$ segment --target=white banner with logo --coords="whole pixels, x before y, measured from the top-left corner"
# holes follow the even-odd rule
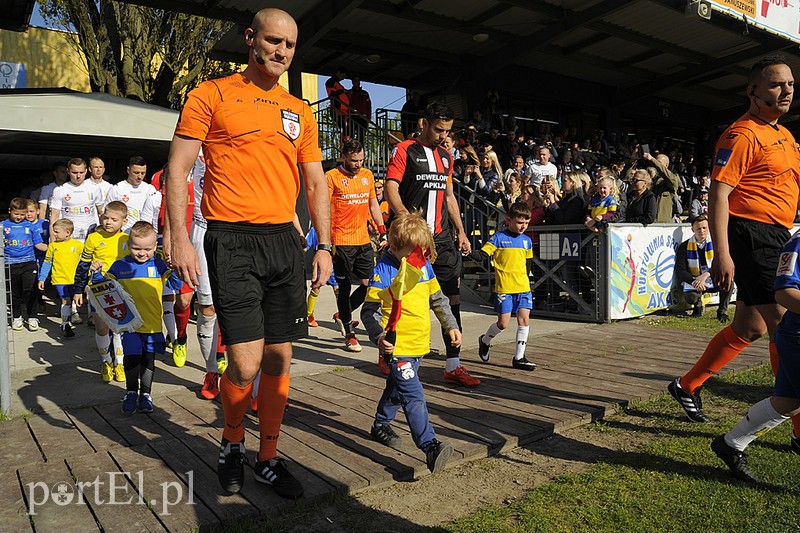
[[[26,68],[24,64],[7,62],[0,61],[0,89],[6,89],[27,88],[26,72]]]
[[[745,17],[748,23],[765,30],[795,42],[800,42],[800,3],[796,0],[702,0],[708,2],[714,10],[720,11],[740,20]]]

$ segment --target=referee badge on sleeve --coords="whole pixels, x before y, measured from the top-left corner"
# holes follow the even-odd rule
[[[780,256],[776,276],[790,276],[794,273],[797,260],[798,254],[797,252],[783,252]]]
[[[287,136],[293,140],[296,140],[300,134],[300,122],[298,114],[287,110],[281,110],[282,125],[283,129]]]

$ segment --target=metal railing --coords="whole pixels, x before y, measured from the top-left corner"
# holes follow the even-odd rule
[[[529,227],[527,232],[534,242],[532,270],[529,274],[534,304],[532,312],[533,316],[602,323],[608,321],[608,277],[610,257],[607,233],[593,233],[582,225],[569,225],[563,226],[541,225]],[[495,232],[504,230],[505,211],[487,201],[467,186],[454,179],[454,190],[462,216],[462,221],[473,250],[478,250]],[[491,303],[494,295],[495,277],[491,262],[465,259],[461,286],[481,302]]]
[[[364,166],[372,171],[377,178],[384,178],[393,145],[401,141],[399,133],[399,119],[397,119],[397,130],[393,129],[395,119],[388,116],[389,110],[377,109],[375,121],[370,118],[357,116],[345,117],[337,114],[331,103],[339,100],[329,97],[310,104],[317,122],[319,131],[319,142],[323,157],[323,163],[326,168],[332,168],[340,159],[343,139],[352,138],[360,140],[365,147],[365,157]]]
[[[11,305],[10,276],[8,267],[5,263],[3,252],[0,252],[0,258],[3,262],[3,267],[0,271],[0,280],[3,290],[0,290],[0,307],[6,311],[6,319],[0,326],[0,408],[4,417],[8,418],[11,414],[12,406],[11,373],[11,340],[9,333],[12,318]]]

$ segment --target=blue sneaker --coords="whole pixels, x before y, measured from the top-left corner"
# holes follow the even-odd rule
[[[149,393],[144,393],[139,396],[138,407],[139,412],[148,413],[153,413],[153,404],[151,396]]]
[[[122,405],[122,412],[128,414],[132,414],[136,412],[138,399],[138,393],[133,391],[128,391],[125,396]]]

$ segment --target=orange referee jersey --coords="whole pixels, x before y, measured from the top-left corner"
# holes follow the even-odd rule
[[[176,134],[203,141],[203,151],[207,168],[204,179],[204,192],[201,205],[202,212],[207,220],[274,224],[292,222],[300,186],[298,163],[321,161],[317,125],[310,107],[301,100],[289,94],[280,86],[264,91],[250,82],[242,74],[238,73],[228,77],[204,82],[190,93],[176,128]]]
[[[371,219],[370,200],[376,198],[374,187],[374,177],[371,171],[362,167],[354,176],[348,173],[340,166],[326,172],[329,196],[331,201],[331,228],[332,244],[342,246],[356,246],[368,244],[370,240],[367,228],[367,221]]]
[[[729,197],[729,211],[731,215],[768,224],[792,229],[800,194],[800,147],[787,129],[779,125],[774,127],[746,114],[733,123],[722,135],[718,141],[711,179],[734,187]]]

